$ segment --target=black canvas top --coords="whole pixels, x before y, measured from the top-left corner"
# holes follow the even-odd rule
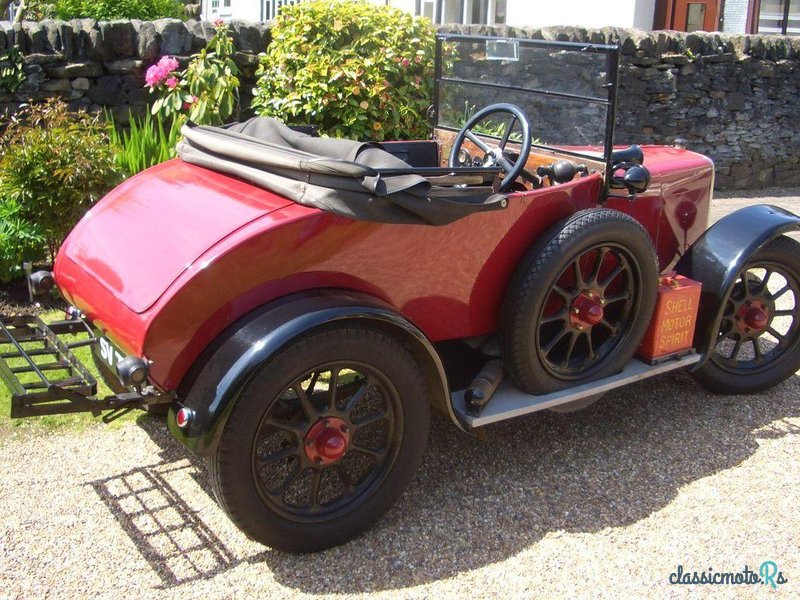
[[[453,187],[435,186],[418,174],[383,175],[381,169],[410,169],[408,164],[384,150],[380,144],[343,139],[313,137],[294,130],[274,119],[257,116],[245,122],[216,127],[187,124],[182,129],[183,139],[178,145],[178,154],[186,162],[241,178],[299,203],[354,219],[392,223],[443,225],[464,217],[475,212],[500,209],[505,206],[505,196],[491,192],[488,188]]]

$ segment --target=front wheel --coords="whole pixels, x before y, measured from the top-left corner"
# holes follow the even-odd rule
[[[778,237],[756,253],[739,274],[726,304],[715,347],[706,363],[693,374],[696,380],[712,392],[727,394],[748,394],[760,392],[782,382],[800,369],[800,243],[786,237]]]
[[[370,526],[393,504],[414,475],[426,445],[429,423],[428,403],[421,370],[410,353],[396,338],[366,327],[346,325],[310,333],[279,353],[257,373],[241,394],[223,432],[219,447],[211,462],[212,487],[220,503],[237,526],[251,538],[284,552],[315,552],[348,541]]]

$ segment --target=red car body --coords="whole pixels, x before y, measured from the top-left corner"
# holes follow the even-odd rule
[[[472,215],[446,226],[400,225],[351,220],[299,204],[234,178],[174,159],[130,179],[99,202],[71,233],[57,256],[54,273],[62,294],[125,352],[152,360],[150,380],[164,391],[176,389],[197,357],[226,327],[255,308],[290,293],[331,287],[362,292],[386,301],[434,342],[488,334],[496,329],[499,310],[512,272],[533,241],[557,222],[579,210],[596,206],[603,187],[602,175],[595,174],[561,185],[511,195],[506,210]],[[665,270],[706,228],[713,178],[713,163],[701,155],[675,147],[644,147],[645,163],[653,176],[650,188],[633,203],[623,199],[610,199],[607,206],[629,213],[645,226],[657,250],[660,267]]]

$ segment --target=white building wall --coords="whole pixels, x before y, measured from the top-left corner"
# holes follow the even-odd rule
[[[723,20],[723,31],[727,33],[737,33],[742,34],[746,32],[748,9],[748,0],[726,0],[724,7]]]
[[[508,25],[529,25],[538,27],[551,26],[570,26],[593,27],[615,26],[620,27],[635,27],[648,30],[652,28],[656,0],[508,0]]]

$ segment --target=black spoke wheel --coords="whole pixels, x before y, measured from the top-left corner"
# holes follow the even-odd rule
[[[263,499],[278,514],[297,521],[314,522],[322,518],[333,518],[381,484],[397,456],[403,428],[400,400],[396,389],[382,372],[366,364],[353,362],[334,362],[317,367],[292,381],[267,410],[256,434],[252,455],[253,474]]]
[[[797,371],[800,366],[800,243],[782,236],[773,241],[757,253],[739,273],[725,305],[716,343],[708,361],[693,374],[699,382],[711,390],[720,393],[755,393],[776,385]]]
[[[211,481],[217,499],[237,526],[252,538],[279,550],[294,552],[316,551],[348,541],[370,526],[393,504],[415,473],[426,444],[429,421],[427,391],[419,365],[401,342],[386,333],[363,326],[343,325],[311,333],[288,346],[261,368],[243,389],[224,428],[216,453],[211,458]]]
[[[579,212],[555,228],[534,246],[518,268],[507,293],[501,317],[501,328],[505,364],[518,386],[529,393],[540,394],[558,390],[618,372],[632,357],[647,328],[655,304],[658,272],[653,247],[648,235],[634,219],[618,210],[594,209]]]

